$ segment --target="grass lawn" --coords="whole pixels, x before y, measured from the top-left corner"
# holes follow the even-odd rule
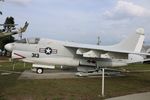
[[[100,96],[101,92],[101,78],[88,78],[66,79],[53,79],[33,80],[18,80],[19,75],[21,74],[11,74],[9,75],[0,75],[0,100],[102,100],[104,99]],[[127,75],[123,77],[109,77],[105,78],[105,98],[129,94],[133,94],[133,93],[150,91],[150,72],[137,73],[135,72],[133,73],[124,73]],[[131,71],[134,70],[150,70],[150,65],[146,64],[142,65],[143,64],[138,64],[134,65],[130,65],[126,67],[123,67]],[[30,69],[31,65],[26,63],[26,67],[23,67],[23,63],[17,63],[15,69],[15,71],[20,72],[24,71],[26,69]],[[0,63],[0,70],[12,70],[12,63],[8,63],[4,62],[6,63]],[[4,72],[0,71],[0,74]]]

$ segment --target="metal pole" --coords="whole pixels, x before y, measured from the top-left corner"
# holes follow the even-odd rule
[[[13,64],[13,71],[15,68],[15,61]]]
[[[104,68],[102,68],[102,97],[104,97],[104,77],[105,79],[104,72]]]
[[[26,63],[24,61],[24,69],[26,67]]]

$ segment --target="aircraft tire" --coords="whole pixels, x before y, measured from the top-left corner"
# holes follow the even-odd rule
[[[36,71],[37,74],[42,74],[43,72],[43,68],[37,68]]]

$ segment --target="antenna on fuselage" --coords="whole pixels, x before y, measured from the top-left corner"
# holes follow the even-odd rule
[[[100,45],[101,42],[100,37],[99,35],[97,38],[97,45]]]

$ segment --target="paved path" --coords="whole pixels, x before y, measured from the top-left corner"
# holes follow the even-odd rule
[[[150,100],[150,92],[145,92],[147,93],[142,93],[129,95],[117,97],[106,99],[104,100]]]
[[[75,76],[75,72],[56,72],[54,71],[55,72],[50,71],[52,72],[47,72],[46,74],[46,72],[42,74],[38,74],[34,72],[31,71],[31,70],[27,70],[25,71],[20,75],[19,79],[55,79],[70,78],[77,78],[79,77]]]

